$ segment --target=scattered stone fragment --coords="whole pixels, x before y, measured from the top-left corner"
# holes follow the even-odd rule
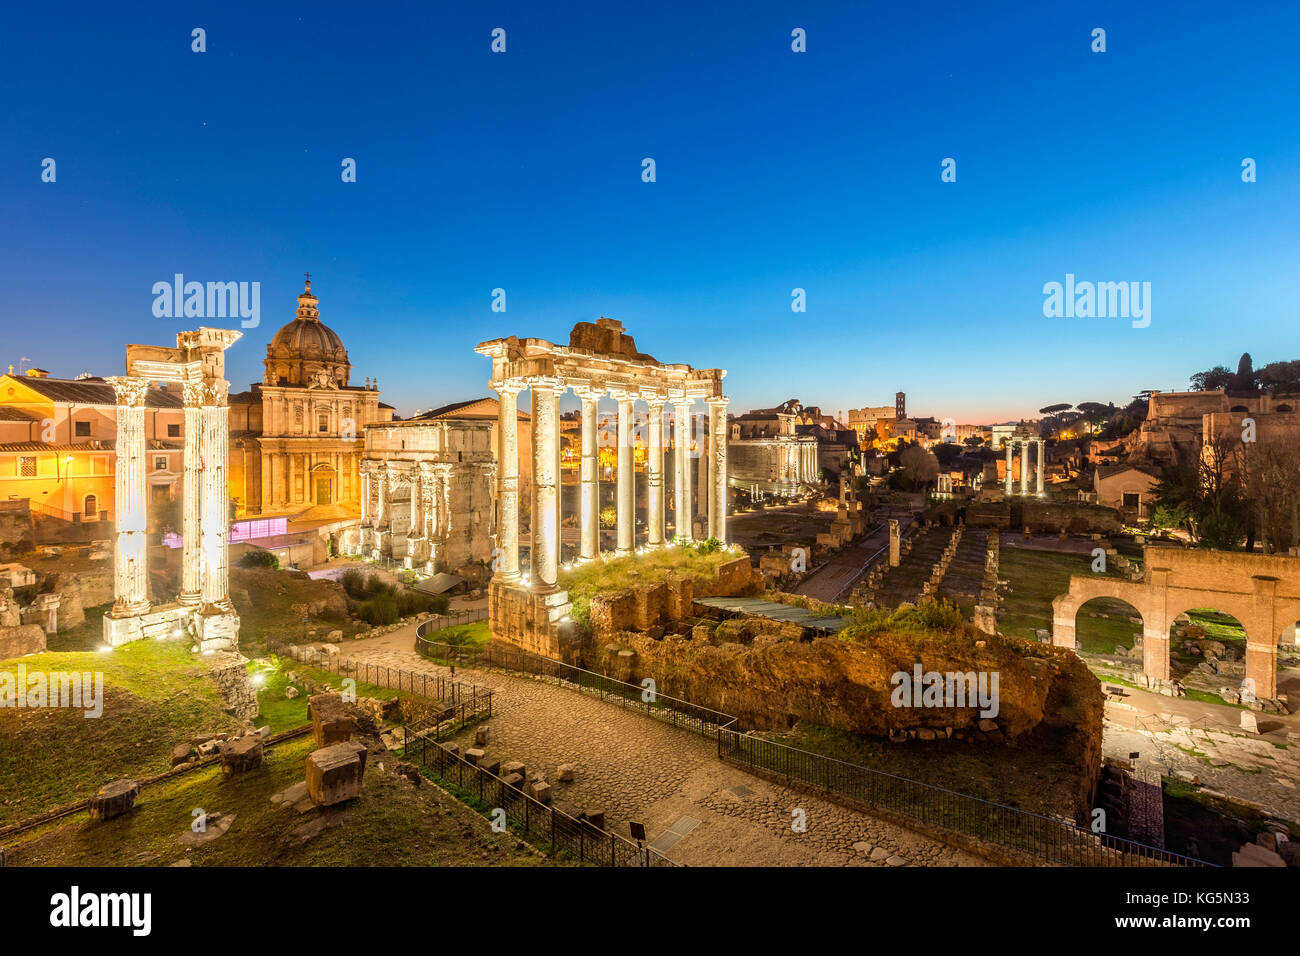
[[[140,791],[139,783],[133,780],[123,779],[108,783],[101,787],[90,801],[89,814],[92,820],[105,821],[127,813],[132,809]]]
[[[364,747],[352,741],[346,741],[313,751],[306,759],[306,786],[312,800],[319,806],[332,806],[357,797],[361,792],[364,770]]]

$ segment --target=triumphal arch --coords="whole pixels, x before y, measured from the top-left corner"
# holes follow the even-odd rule
[[[229,329],[204,328],[177,334],[177,347],[127,345],[126,375],[107,379],[116,392],[115,497],[114,605],[103,618],[105,642],[111,646],[181,630],[193,633],[202,651],[237,648],[239,619],[229,598],[228,549],[229,509],[228,477],[229,435],[228,382],[224,376],[224,353],[243,333]],[[149,602],[146,483],[148,452],[145,434],[145,396],[151,382],[177,383],[182,391],[184,415],[181,590],[176,603],[154,606]]]
[[[1143,621],[1143,672],[1150,686],[1167,691],[1171,688],[1170,629],[1175,617],[1189,610],[1209,608],[1234,616],[1246,631],[1246,676],[1257,699],[1277,699],[1277,646],[1282,633],[1300,618],[1300,557],[1164,547],[1144,547],[1144,579],[1139,582],[1097,575],[1071,575],[1069,591],[1053,601],[1053,644],[1074,648],[1076,641],[1076,617],[1080,606],[1097,597],[1119,598],[1137,609]]]
[[[692,406],[701,400],[709,405],[707,476],[701,497],[708,536],[725,543],[727,496],[727,400],[722,393],[723,370],[662,363],[638,351],[632,338],[615,319],[575,324],[567,347],[536,338],[503,338],[480,343],[475,351],[492,359],[491,387],[499,395],[498,536],[489,607],[492,635],[538,653],[558,657],[567,628],[570,599],[557,583],[560,559],[560,397],[571,388],[581,401],[580,540],[578,561],[599,558],[597,403],[607,394],[617,402],[616,555],[633,554],[639,547],[656,548],[692,538],[692,463],[688,433]],[[530,558],[527,572],[520,568],[519,533],[518,394],[530,391],[533,491],[530,512]],[[641,543],[636,536],[634,474],[634,407],[644,401],[648,413],[646,533]],[[674,525],[671,539],[666,526],[664,483],[664,409],[671,404],[674,415]]]

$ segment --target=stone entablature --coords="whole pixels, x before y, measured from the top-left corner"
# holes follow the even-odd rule
[[[708,535],[725,543],[727,498],[727,400],[722,393],[723,370],[662,363],[636,349],[635,343],[617,320],[602,318],[595,323],[579,323],[572,329],[568,347],[537,338],[503,338],[480,343],[475,351],[492,359],[491,386],[499,395],[498,549],[491,601],[493,635],[526,647],[559,647],[558,627],[568,618],[568,599],[558,586],[560,554],[560,430],[558,401],[571,388],[582,403],[580,495],[580,560],[599,557],[597,402],[606,395],[618,402],[616,524],[617,554],[630,554],[638,548],[635,525],[633,411],[638,401],[648,408],[647,522],[644,546],[654,548],[667,544],[663,466],[665,405],[672,405],[678,439],[675,443],[675,538],[692,539],[692,473],[689,436],[692,405],[701,399],[709,404],[705,506]],[[530,392],[532,472],[530,569],[522,572],[519,557],[519,478],[517,398],[525,388]],[[540,606],[532,595],[548,595]],[[511,596],[512,589],[528,596]]]
[[[365,429],[365,456],[361,463],[361,525],[355,551],[368,556],[403,561],[407,567],[431,573],[460,570],[470,565],[490,562],[495,541],[494,492],[497,468],[492,445],[493,424],[487,421],[436,420],[398,422],[370,425]]]

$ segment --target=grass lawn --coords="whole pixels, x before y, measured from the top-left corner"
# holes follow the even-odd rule
[[[1069,590],[1069,579],[1072,574],[1093,574],[1091,556],[1070,553],[1037,551],[1004,547],[999,558],[999,577],[1010,582],[1010,591],[1004,593],[998,611],[998,627],[1006,635],[1035,640],[1036,629],[1052,631],[1052,600]],[[1097,599],[1082,606],[1077,615],[1076,635],[1082,650],[1089,653],[1113,654],[1117,644],[1132,646],[1133,634],[1141,632],[1141,626],[1127,620],[1138,612],[1123,602],[1110,599]],[[1089,612],[1108,615],[1104,618],[1091,618]]]
[[[665,581],[670,573],[683,573],[696,580],[710,579],[718,567],[741,556],[740,552],[724,550],[702,555],[693,548],[675,546],[620,558],[598,559],[575,567],[561,568],[558,585],[568,591],[573,606],[572,617],[584,624],[588,619],[590,599],[596,593],[658,583]]]
[[[47,637],[47,651],[96,651],[104,644],[102,618],[112,608],[111,603],[84,609],[85,621],[75,628],[62,631]]]
[[[256,726],[269,725],[273,734],[308,723],[307,702],[309,695],[301,683],[290,683],[288,675],[289,671],[309,678],[318,684],[329,683],[338,688],[343,678],[338,674],[305,665],[292,659],[271,656],[269,666],[264,659],[249,662],[248,669],[255,682],[262,681],[258,693],[259,712],[255,722]],[[358,680],[356,686],[357,697],[371,697],[386,701],[400,696],[398,691]],[[299,694],[293,698],[286,697],[286,689],[291,686],[297,687]]]
[[[47,707],[34,709],[0,708],[0,779],[5,783],[0,798],[0,825],[40,813],[49,808],[88,798],[104,783],[117,778],[148,776],[170,768],[170,747],[200,735],[238,729],[242,723],[225,713],[220,696],[201,661],[188,651],[188,642],[143,640],[106,652],[49,652],[0,663],[0,670],[15,673],[21,662],[30,677],[34,672],[102,672],[104,692],[103,714],[89,719],[81,708]]]
[[[304,761],[315,745],[309,735],[271,746],[262,768],[234,777],[225,777],[217,765],[194,770],[144,789],[133,812],[111,821],[93,824],[84,812],[23,834],[7,845],[9,866],[166,866],[186,858],[193,866],[345,866],[388,865],[429,866],[552,866],[552,862],[515,848],[517,838],[510,834],[493,834],[485,821],[479,821],[440,790],[427,784],[417,788],[377,767],[394,759],[369,758],[362,795],[345,807],[342,825],[328,829],[297,847],[284,839],[295,828],[318,817],[318,810],[304,814],[269,803],[272,795],[304,778]],[[236,815],[228,832],[205,845],[188,850],[179,839],[190,831],[195,811]]]

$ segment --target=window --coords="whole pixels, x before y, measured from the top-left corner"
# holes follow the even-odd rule
[[[86,518],[95,518],[97,511],[97,499],[95,495],[91,494],[84,497],[83,513]]]
[[[167,437],[172,438],[180,437],[181,432],[179,424],[167,424]]]
[[[76,437],[90,437],[91,433],[91,423],[88,421],[78,421],[74,423]]]
[[[1122,507],[1125,509],[1138,509],[1140,504],[1140,493],[1130,492],[1124,492],[1122,498]]]
[[[318,415],[318,432],[325,433],[329,431],[329,424],[328,413],[323,412]]]
[[[168,468],[168,460],[166,456],[155,456],[154,463],[155,471],[166,471]]]
[[[35,477],[37,473],[37,469],[36,465],[37,459],[33,456],[24,456],[19,458],[19,477]]]

